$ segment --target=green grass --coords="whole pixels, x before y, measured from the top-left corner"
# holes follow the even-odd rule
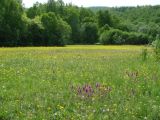
[[[140,54],[144,46],[69,46],[65,47],[38,47],[16,48],[0,48],[0,120],[53,120],[51,119],[60,120],[76,120],[74,119],[83,120],[140,120],[144,119],[153,120],[159,120],[160,118],[160,77],[160,65],[153,58],[150,52],[146,61],[142,61]],[[82,95],[77,95],[76,90],[83,85],[88,84],[92,86],[96,91],[95,84],[97,83],[111,88],[111,91],[107,92],[102,86],[102,93],[94,92],[93,96],[85,97]],[[73,85],[74,89],[70,89]]]

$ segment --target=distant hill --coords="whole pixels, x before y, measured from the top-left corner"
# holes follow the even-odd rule
[[[100,10],[106,10],[110,11],[110,13],[114,14],[125,20],[128,20],[135,23],[138,22],[144,22],[146,23],[151,22],[159,24],[160,22],[160,5],[156,5],[158,6],[145,6],[129,7],[90,7],[88,8],[95,12],[96,12]]]

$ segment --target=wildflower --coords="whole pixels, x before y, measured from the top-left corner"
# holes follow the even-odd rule
[[[60,106],[60,109],[64,109],[64,107],[62,106]]]
[[[56,116],[57,116],[57,112],[53,114],[55,115]]]
[[[64,109],[64,107],[60,105],[56,105],[60,108],[58,109]]]
[[[91,97],[89,98],[93,97],[92,98],[96,96],[106,96],[104,95],[111,91],[111,87],[108,87],[104,85],[101,85],[98,83],[97,82],[95,87],[90,86],[92,85],[86,84],[81,87],[82,86],[75,87],[71,87],[72,92],[76,92],[77,95],[82,98],[88,98]],[[96,98],[92,99],[92,101],[96,100],[94,99]]]
[[[102,112],[106,112],[105,108],[104,110],[103,108]]]
[[[88,92],[88,88],[85,89],[86,93]]]

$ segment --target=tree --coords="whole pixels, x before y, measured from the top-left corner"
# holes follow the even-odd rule
[[[45,45],[46,46],[56,45],[75,44],[81,44],[79,43],[88,44],[92,44],[96,43],[98,38],[103,42],[107,44],[145,44],[153,41],[160,32],[160,25],[159,21],[160,15],[160,6],[154,6],[132,7],[108,8],[104,7],[80,8],[71,4],[66,4],[61,0],[48,0],[48,3],[41,4],[37,2],[32,7],[28,9],[23,7],[22,0],[0,0],[0,46],[26,46],[30,45],[39,46]]]
[[[40,3],[36,2],[33,6],[34,7],[29,7],[31,8],[27,9],[26,14],[27,12],[27,17],[31,18],[32,19],[36,17],[36,16],[40,16],[42,14],[46,12],[46,10],[45,5],[44,5]]]
[[[80,8],[79,17],[79,19],[81,23],[86,22],[86,18],[90,19],[91,20],[95,20],[94,13],[89,9],[85,8],[81,7],[83,8]]]
[[[105,11],[99,11],[97,14],[97,19],[99,27],[102,27],[107,24],[110,26],[112,26],[112,23],[111,16],[107,10]]]
[[[72,32],[71,39],[73,42],[74,43],[79,43],[80,40],[78,36],[80,35],[79,32],[80,25],[79,18],[79,13],[78,9],[72,6],[68,6],[66,9],[66,14],[65,19],[70,26],[71,26]]]
[[[64,16],[65,6],[64,2],[61,0],[57,0],[57,10],[58,14],[62,17]]]
[[[6,1],[1,1],[0,4],[1,5],[0,8],[0,27],[1,25],[0,30],[0,45],[3,46],[15,46],[17,45],[17,41],[19,41],[21,33],[22,28],[23,30],[22,22],[23,22],[21,17],[23,13],[23,9],[19,1],[15,0],[4,0]]]
[[[96,24],[97,23],[87,22],[83,24],[81,29],[83,29],[81,31],[82,43],[87,44],[93,44],[97,42],[98,42],[98,28]]]
[[[29,31],[28,36],[28,37],[31,41],[30,42],[31,45],[36,46],[43,46],[45,44],[44,39],[44,28],[41,22],[41,20],[39,16],[38,15],[35,19],[31,20],[28,27],[28,33]]]
[[[46,41],[45,40],[45,45],[48,45],[46,46],[51,45],[56,45],[57,44],[56,41],[58,39],[56,35],[55,34],[57,26],[57,22],[58,22],[56,15],[52,12],[48,12],[50,13],[46,13],[42,15],[42,19],[41,20],[43,25],[45,29],[45,37],[44,37]]]
[[[62,19],[62,18],[58,16],[58,23],[57,30],[59,33],[58,32],[59,37],[59,41],[60,45],[72,44],[72,41],[69,39],[71,39],[71,35],[72,31],[71,33],[71,28],[69,24]]]
[[[61,46],[65,45],[66,42],[70,36],[71,30],[70,26],[64,21],[62,19],[60,16],[56,16],[55,13],[51,12],[47,13],[46,13],[42,15],[42,19],[41,20],[45,30],[44,38],[46,41],[45,40],[45,45],[50,46],[54,45]]]
[[[47,12],[55,12],[56,14],[57,10],[57,4],[55,0],[48,0],[47,5]]]

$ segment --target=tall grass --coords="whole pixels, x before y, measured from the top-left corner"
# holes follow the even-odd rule
[[[62,48],[53,48],[51,47],[47,48],[43,47],[27,48],[1,48],[0,51],[0,119],[5,120],[5,119],[22,120],[42,119],[47,120],[51,119],[62,120],[73,120],[77,119],[92,120],[137,120],[145,119],[152,120],[160,120],[160,84],[159,80],[160,72],[160,65],[155,62],[149,52],[148,54],[147,61],[142,61],[140,57],[142,46],[69,46]]]

